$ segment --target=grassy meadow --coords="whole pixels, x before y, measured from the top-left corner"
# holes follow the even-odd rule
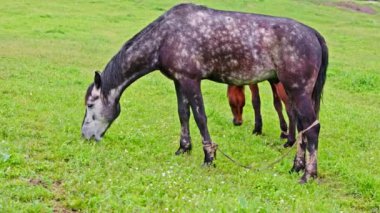
[[[319,178],[304,185],[297,184],[301,174],[289,174],[295,151],[273,167],[263,171],[251,171],[236,166],[219,153],[215,168],[202,168],[203,154],[200,134],[191,116],[191,132],[194,148],[190,155],[176,156],[180,130],[174,84],[158,72],[154,72],[140,79],[126,90],[121,100],[122,112],[101,142],[88,142],[81,138],[80,128],[84,113],[84,96],[86,88],[93,78],[94,70],[102,70],[109,60],[127,40],[165,11],[181,1],[171,0],[160,1],[148,0],[108,1],[100,0],[60,1],[18,1],[2,0],[0,6],[0,212],[171,212],[380,212],[380,3],[357,2],[370,5],[378,13],[366,14],[336,7],[328,1],[300,0],[270,0],[232,1],[195,0],[191,1],[218,9],[251,12],[294,18],[318,30],[326,38],[330,51],[330,61],[320,115],[321,128],[319,148]],[[272,161],[286,151],[282,146],[277,116],[273,107],[269,83],[261,83],[263,123],[264,136],[252,136],[253,114],[248,92],[242,127],[234,127],[226,95],[226,85],[204,80],[202,87],[210,132],[213,139],[225,151],[244,164],[264,165]]]

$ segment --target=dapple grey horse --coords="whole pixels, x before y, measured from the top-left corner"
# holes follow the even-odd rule
[[[202,138],[205,164],[211,164],[215,157],[217,145],[213,143],[208,130],[206,117],[201,90],[201,80],[206,79],[222,83],[237,85],[246,85],[270,79],[276,79],[282,83],[296,114],[299,130],[308,129],[304,134],[304,140],[300,143],[294,162],[293,171],[306,170],[300,182],[305,182],[309,179],[317,176],[317,153],[320,124],[312,125],[317,120],[322,92],[325,80],[328,61],[328,51],[323,37],[315,30],[291,19],[246,13],[222,11],[192,4],[182,4],[174,7],[165,13],[124,44],[118,53],[110,60],[102,73],[96,73],[94,83],[90,85],[85,96],[86,105],[86,111],[82,126],[82,135],[88,139],[93,138],[100,140],[113,121],[118,117],[120,110],[119,99],[126,88],[139,78],[155,70],[159,70],[170,79],[174,81],[178,102],[178,111],[181,127],[180,146],[176,154],[187,152],[191,149],[191,141],[189,131],[189,117],[191,108]],[[309,159],[305,158],[306,149],[309,153]]]

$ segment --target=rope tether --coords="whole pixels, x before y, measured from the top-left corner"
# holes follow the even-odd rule
[[[260,168],[257,168],[256,171],[261,171],[269,168],[276,164],[285,158],[292,150],[293,149],[290,149],[274,161]],[[235,160],[220,149],[219,145],[218,147],[218,151],[221,153],[232,162],[237,165],[239,166],[250,170],[254,168],[252,165],[254,163],[252,163],[248,165],[244,165],[239,162]],[[299,132],[297,137],[296,144],[295,142],[296,146],[292,146],[294,147],[298,146],[296,145],[302,142],[302,135],[309,130],[318,124],[319,124],[319,120],[315,120],[309,127]]]

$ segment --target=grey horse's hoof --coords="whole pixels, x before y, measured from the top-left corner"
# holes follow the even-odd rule
[[[315,179],[317,178],[317,174],[308,174],[306,171],[299,181],[300,184],[304,184],[308,182],[310,180]]]
[[[288,133],[286,132],[281,132],[280,137],[282,139],[288,139]]]
[[[189,144],[186,146],[180,146],[179,148],[175,153],[175,155],[180,155],[186,153],[191,153],[192,147],[192,146],[193,145]]]
[[[262,129],[258,128],[254,128],[256,129],[253,129],[252,134],[257,135],[262,135]]]
[[[203,148],[205,156],[204,161],[204,165],[211,165],[216,158],[216,153],[218,145],[216,143],[210,142],[211,143],[204,144]]]
[[[282,146],[284,146],[284,148],[292,147],[294,145],[295,141],[292,141],[288,139],[286,143]]]

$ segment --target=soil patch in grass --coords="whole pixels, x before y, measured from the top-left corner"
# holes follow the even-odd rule
[[[344,1],[345,2],[340,2],[328,3],[328,5],[329,5],[343,9],[357,12],[361,13],[370,14],[375,14],[377,13],[376,10],[371,7],[358,4],[354,2],[350,2]]]

